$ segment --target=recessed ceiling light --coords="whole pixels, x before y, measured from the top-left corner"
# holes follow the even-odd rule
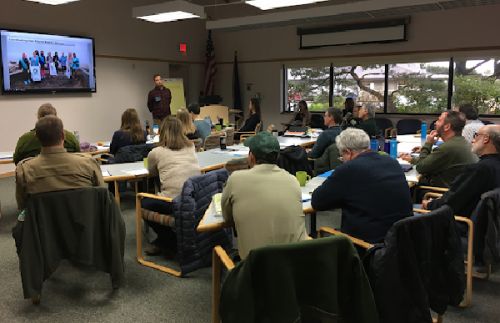
[[[59,5],[68,3],[78,1],[80,0],[25,0],[31,2],[36,2],[44,4],[55,5]]]
[[[319,2],[328,1],[326,0],[252,0],[248,1],[244,1],[248,4],[259,8],[262,10],[267,10],[284,7],[295,6],[315,3]]]
[[[160,4],[156,4],[138,7],[133,8],[133,17],[144,20],[157,23],[167,22],[192,18],[205,18],[204,7],[181,0],[174,0],[176,1],[165,2]]]

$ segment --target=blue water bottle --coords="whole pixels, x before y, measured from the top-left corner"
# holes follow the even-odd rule
[[[375,136],[372,136],[370,142],[370,149],[375,152],[379,151],[378,150],[378,141]]]
[[[397,159],[397,140],[394,136],[390,141],[390,157],[394,159]]]
[[[422,121],[421,126],[421,143],[423,146],[426,140],[427,134],[427,123],[424,121]]]

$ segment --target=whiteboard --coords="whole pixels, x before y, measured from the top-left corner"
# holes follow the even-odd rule
[[[175,115],[180,108],[186,108],[186,103],[184,89],[183,79],[177,78],[167,78],[163,80],[163,85],[171,91],[172,98],[170,106],[171,114]]]

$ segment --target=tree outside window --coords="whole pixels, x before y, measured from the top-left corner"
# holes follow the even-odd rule
[[[439,113],[447,108],[449,69],[449,61],[442,62],[415,63],[395,64],[389,64],[387,111],[389,113]]]
[[[344,109],[344,102],[346,97],[354,97],[358,103],[366,104],[370,103],[375,105],[377,112],[384,112],[385,71],[385,65],[376,64],[364,66],[358,65],[339,67],[334,67],[334,107]]]
[[[493,114],[500,115],[500,60],[487,58],[488,59],[475,60],[455,59],[454,74],[454,85],[453,104],[456,106],[466,103],[471,103],[479,109],[480,114]]]
[[[289,68],[287,70],[287,106],[285,110],[292,112],[298,110],[298,103],[300,100],[304,100],[308,103],[309,111],[323,111],[327,109],[329,105],[329,92],[330,66],[323,66],[321,67],[311,67]]]

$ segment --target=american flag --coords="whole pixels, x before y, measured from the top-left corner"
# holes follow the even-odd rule
[[[211,30],[209,30],[208,35],[206,50],[206,61],[205,76],[204,95],[206,96],[213,95],[214,89],[214,82],[216,71],[215,55],[213,43],[211,35]]]

